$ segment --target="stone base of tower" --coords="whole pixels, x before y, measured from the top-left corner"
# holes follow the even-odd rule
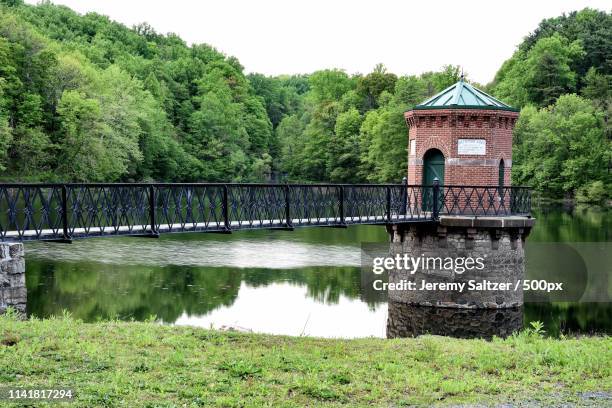
[[[429,307],[409,305],[405,303],[389,301],[388,306],[388,313],[386,334],[388,338],[415,337],[422,335],[434,335],[449,336],[459,338],[482,338],[489,339],[495,336],[504,338],[523,328],[523,308],[471,309]]]
[[[531,217],[469,217],[441,216],[439,223],[389,225],[388,230],[391,236],[390,255],[394,257],[421,259],[419,268],[402,268],[389,270],[389,301],[414,305],[453,308],[513,308],[523,304],[522,280],[524,275],[524,246],[525,240],[535,222]]]

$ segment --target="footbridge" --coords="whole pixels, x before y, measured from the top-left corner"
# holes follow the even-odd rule
[[[512,186],[440,186],[437,180],[431,185],[385,184],[280,184],[226,183],[132,183],[0,184],[0,241],[42,240],[58,242],[70,242],[74,239],[109,236],[123,236],[157,237],[163,233],[194,232],[230,233],[237,230],[256,229],[276,229],[291,230],[297,227],[344,227],[355,224],[374,224],[437,223],[441,216],[498,217],[529,216],[531,207],[531,196],[529,188]]]

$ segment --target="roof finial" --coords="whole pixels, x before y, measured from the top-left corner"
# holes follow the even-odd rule
[[[463,82],[464,80],[464,71],[462,66],[461,68],[461,72],[460,81]]]

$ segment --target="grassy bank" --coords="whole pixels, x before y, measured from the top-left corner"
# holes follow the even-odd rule
[[[331,340],[222,332],[184,327],[171,327],[150,323],[130,323],[112,322],[85,324],[67,317],[44,320],[21,321],[9,314],[0,318],[0,384],[53,386],[62,385],[75,389],[78,394],[77,406],[334,406],[346,404],[353,406],[389,406],[474,403],[493,404],[530,401],[546,406],[552,400],[572,401],[579,405],[588,403],[582,393],[589,391],[612,391],[611,377],[612,345],[610,338],[546,339],[534,332],[526,332],[505,340],[461,340],[429,336],[412,339],[385,340],[381,339]]]

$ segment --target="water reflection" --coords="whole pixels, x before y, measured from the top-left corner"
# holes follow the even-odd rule
[[[180,316],[204,315],[220,307],[229,307],[239,298],[241,283],[253,288],[263,288],[274,283],[288,283],[305,289],[305,297],[324,304],[337,304],[341,296],[362,301],[372,309],[376,303],[360,297],[359,269],[352,267],[312,267],[282,270],[255,268],[238,269],[217,267],[212,268],[176,266],[156,267],[129,267],[94,263],[74,265],[32,261],[28,265],[27,284],[30,291],[28,310],[31,315],[44,316],[61,313],[63,309],[70,310],[75,317],[88,321],[113,318],[142,320],[154,315],[166,322],[173,322]]]
[[[279,270],[259,268],[214,268],[175,266],[155,267],[129,267],[91,262],[75,264],[34,260],[27,262],[28,314],[43,317],[60,314],[67,309],[75,317],[88,322],[111,318],[143,320],[154,315],[165,323],[187,324],[205,327],[238,326],[259,332],[330,337],[385,336],[411,336],[427,333],[466,337],[470,335],[480,337],[503,336],[533,320],[543,321],[549,334],[572,333],[612,333],[612,309],[609,304],[542,303],[525,305],[524,310],[502,318],[496,310],[482,312],[446,309],[417,309],[394,303],[389,304],[387,317],[386,294],[374,290],[363,281],[360,269],[353,267],[314,267]],[[25,301],[23,281],[16,286]]]
[[[243,282],[239,290],[239,295],[232,307],[221,307],[206,315],[194,316],[183,315],[177,319],[176,324],[218,328],[222,326],[257,332],[297,336],[334,337],[385,337],[386,304],[370,305],[363,302],[357,297],[351,297],[341,294],[334,296],[332,304],[319,301],[305,285],[299,285],[289,282],[276,282],[261,286],[255,287]]]
[[[13,305],[24,310],[27,301],[27,314],[42,317],[61,314],[65,309],[75,317],[88,322],[110,318],[143,320],[155,316],[164,323],[195,325],[205,327],[238,326],[258,332],[329,337],[402,336],[430,333],[467,337],[504,336],[534,320],[541,320],[549,334],[555,336],[561,333],[612,333],[612,308],[609,303],[590,304],[556,303],[526,304],[522,311],[500,315],[498,310],[485,312],[411,309],[405,305],[387,304],[386,293],[375,291],[360,270],[360,242],[387,242],[385,228],[374,226],[355,226],[347,229],[305,228],[293,232],[251,231],[225,235],[189,234],[166,235],[157,240],[132,238],[115,238],[78,241],[71,245],[26,243],[26,274],[9,279],[0,273],[0,308]],[[589,241],[607,240],[610,212],[575,212],[571,215],[559,210],[536,214],[538,222],[529,239],[536,241],[566,240]]]
[[[491,309],[471,309],[441,308],[409,305],[404,303],[390,301],[388,305],[387,338],[412,337],[427,334],[465,338],[482,338],[489,339],[495,336],[504,338],[519,330],[523,327],[523,308]]]

